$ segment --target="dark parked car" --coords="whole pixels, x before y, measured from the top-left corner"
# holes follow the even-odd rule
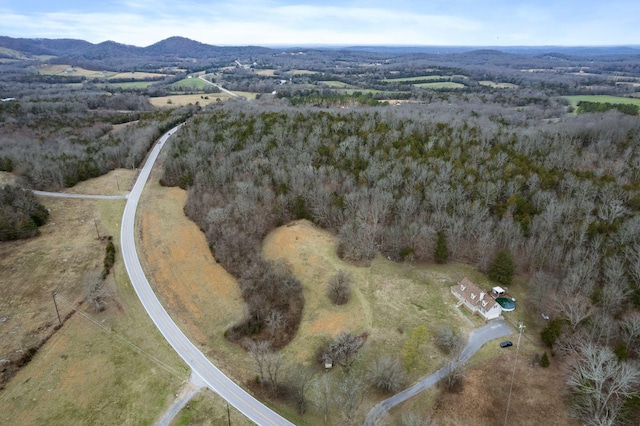
[[[503,348],[509,347],[513,345],[514,344],[510,341],[504,341],[500,343],[500,347]]]

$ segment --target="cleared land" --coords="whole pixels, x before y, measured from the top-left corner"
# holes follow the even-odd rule
[[[452,76],[440,75],[428,75],[424,76],[412,77],[399,78],[383,79],[383,81],[390,82],[413,82],[426,81],[435,80],[450,79]]]
[[[140,80],[166,77],[167,74],[143,72],[124,72],[120,73],[108,71],[102,71],[88,70],[80,67],[63,64],[58,64],[54,65],[48,64],[40,65],[37,69],[39,73],[47,75],[56,75],[79,76],[90,78],[126,79],[133,79]]]
[[[0,423],[25,425],[112,424],[151,424],[169,403],[188,375],[187,369],[151,323],[132,289],[117,250],[115,267],[107,280],[107,285],[113,297],[109,298],[106,310],[97,314],[83,304],[39,350],[30,362],[20,370],[0,393]],[[90,200],[45,198],[44,202],[51,210],[49,222],[42,230],[42,235],[30,240],[0,244],[0,271],[0,287],[3,293],[0,316],[8,318],[0,326],[2,347],[14,347],[8,351],[28,350],[29,345],[48,336],[57,322],[51,291],[57,291],[58,308],[63,319],[75,309],[82,298],[83,277],[85,272],[101,268],[104,255],[104,241],[97,239],[96,225],[101,235],[112,235],[117,248],[124,200]],[[84,183],[68,192],[91,193],[118,193],[115,176],[110,174]],[[132,171],[118,170],[120,188],[126,188],[135,175]]]
[[[447,82],[420,83],[414,85],[417,87],[429,89],[458,89],[466,87],[465,85],[460,83],[452,82],[447,81]]]
[[[337,88],[343,88],[350,87],[350,85],[346,83],[339,81],[331,80],[333,81],[320,81],[317,83],[322,84],[330,87]]]
[[[499,88],[516,89],[520,86],[510,83],[497,82],[491,81],[478,81],[479,84],[488,87]]]
[[[442,393],[435,400],[434,418],[440,426],[453,426],[463,424],[486,425],[504,424],[509,393],[515,357],[515,348],[503,350],[501,355],[483,363],[465,374],[463,390],[458,394]],[[567,407],[569,395],[561,393],[564,386],[562,374],[554,363],[548,368],[531,365],[531,357],[521,352],[518,358],[510,405],[507,418],[508,424],[537,426],[542,424],[549,425],[576,425],[580,424],[569,417]],[[403,406],[396,409],[402,410]]]
[[[168,87],[172,90],[182,90],[186,89],[195,90],[201,90],[208,86],[207,83],[198,78],[186,78],[173,83]]]

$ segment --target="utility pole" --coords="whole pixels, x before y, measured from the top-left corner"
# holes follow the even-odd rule
[[[115,175],[117,186],[118,191],[120,190],[118,178],[118,176],[116,173]]]
[[[226,403],[227,412],[228,420],[228,425],[231,426],[230,413],[229,405],[227,401]]]
[[[55,308],[59,322],[60,325],[62,325],[61,319],[59,313],[58,306],[57,308],[57,303],[55,298],[56,294],[56,292],[52,292],[52,296],[54,303]]]
[[[519,334],[516,349],[516,353],[510,388],[505,416],[504,425],[506,426],[507,424],[508,415],[510,406],[510,402],[513,386],[515,375],[517,364],[517,360],[519,351],[519,347],[522,334],[525,327],[521,320],[518,326],[519,330]]]

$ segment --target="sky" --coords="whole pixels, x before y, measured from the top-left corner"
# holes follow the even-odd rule
[[[0,0],[0,35],[21,38],[72,38],[97,43],[109,40],[142,47],[147,46],[172,36],[182,36],[208,44],[224,46],[315,46],[394,45],[417,46],[429,45],[446,46],[573,46],[640,45],[640,0],[544,0],[532,1],[510,0],[335,0],[319,1],[297,0],[176,0],[172,1],[150,0]]]

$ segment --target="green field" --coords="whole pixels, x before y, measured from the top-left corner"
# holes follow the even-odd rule
[[[414,86],[427,89],[458,89],[463,88],[466,86],[460,83],[450,82],[435,82],[433,83],[425,83],[417,84]]]
[[[609,103],[614,104],[631,104],[640,106],[640,98],[634,98],[620,97],[604,95],[580,95],[578,96],[565,96],[565,98],[569,100],[574,108],[576,108],[578,103],[582,101],[589,102]]]
[[[186,78],[173,83],[169,87],[173,90],[182,90],[186,89],[195,90],[201,90],[206,87],[207,83],[198,78]]]

